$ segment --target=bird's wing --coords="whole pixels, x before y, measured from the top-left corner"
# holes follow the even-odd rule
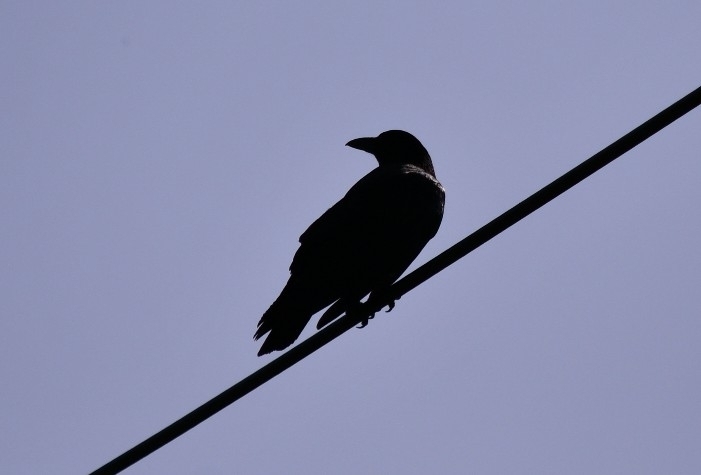
[[[361,179],[348,191],[344,197],[315,220],[299,238],[300,247],[294,257],[289,270],[294,274],[304,274],[311,272],[315,274],[331,272],[338,266],[344,266],[354,253],[360,251],[369,237],[377,220],[377,203],[382,202],[386,177],[382,170],[377,168]]]
[[[396,169],[377,168],[357,182],[343,198],[313,223],[300,237],[301,245],[294,258],[290,269],[293,275],[304,275],[325,285],[338,285],[355,297],[360,298],[375,287],[378,283],[389,284],[403,272],[437,230],[443,213],[443,189],[437,181],[416,167],[407,166]]]

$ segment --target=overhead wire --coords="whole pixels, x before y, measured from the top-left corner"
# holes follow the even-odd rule
[[[385,306],[390,305],[402,296],[574,186],[644,141],[701,104],[701,86],[611,144],[488,223],[393,284],[389,290],[378,298],[365,302],[264,366],[197,408],[91,473],[91,475],[116,474],[157,450],[260,386],[366,319]]]

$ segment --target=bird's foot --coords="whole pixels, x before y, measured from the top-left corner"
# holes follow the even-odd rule
[[[359,325],[355,328],[361,329],[367,326],[369,322],[369,320],[373,319],[375,315],[374,311],[373,313],[362,320],[361,321]]]
[[[362,319],[360,323],[356,328],[363,328],[367,326],[370,320],[374,318],[376,313],[386,306],[387,308],[386,313],[390,312],[395,308],[397,299],[391,299],[387,304],[381,302],[386,301],[387,297],[387,293],[372,293],[364,305],[371,309],[371,312],[366,318]]]

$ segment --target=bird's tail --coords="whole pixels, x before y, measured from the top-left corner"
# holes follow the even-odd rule
[[[306,292],[301,292],[291,279],[281,294],[263,315],[260,320],[254,336],[255,341],[268,334],[258,353],[259,356],[287,348],[297,339],[314,314],[331,303],[333,299],[315,299],[310,302]]]
[[[255,341],[268,334],[258,353],[259,356],[287,348],[297,339],[310,319],[312,315],[306,315],[287,305],[280,303],[278,298],[263,315],[258,323],[258,327],[254,335]]]

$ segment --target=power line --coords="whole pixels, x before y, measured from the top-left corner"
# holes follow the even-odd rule
[[[355,312],[347,314],[191,412],[96,470],[91,475],[115,474],[120,472],[173,440],[268,381],[359,323],[365,318],[408,292],[577,184],[701,104],[701,86],[647,121],[479,229],[395,283],[388,292],[379,298],[361,305]]]

